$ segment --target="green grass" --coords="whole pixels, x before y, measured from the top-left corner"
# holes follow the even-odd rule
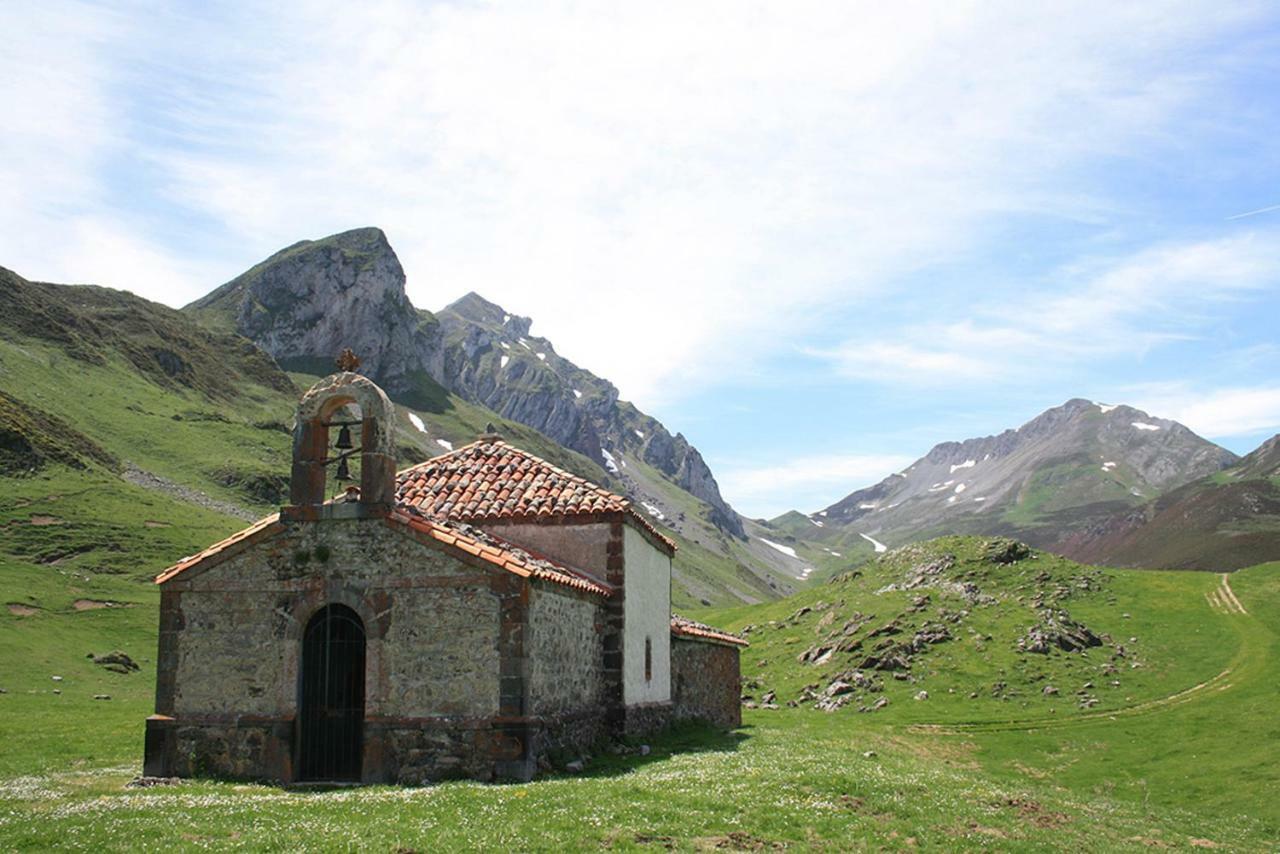
[[[958,538],[929,547],[959,555],[958,568],[998,598],[984,626],[993,639],[940,644],[912,667],[916,684],[885,679],[890,705],[871,715],[845,708],[829,714],[804,707],[746,711],[744,728],[729,735],[690,727],[653,740],[651,756],[593,756],[585,774],[498,786],[453,781],[424,789],[373,788],[323,793],[208,781],[139,790],[124,787],[140,770],[143,718],[150,712],[156,616],[155,591],[123,574],[96,573],[91,551],[50,568],[5,557],[0,573],[6,601],[27,601],[41,609],[33,616],[0,615],[0,742],[0,832],[6,848],[324,850],[386,850],[746,849],[774,845],[823,850],[923,847],[936,850],[1144,850],[1153,844],[1184,848],[1207,841],[1227,850],[1268,850],[1280,840],[1280,810],[1272,795],[1280,783],[1271,748],[1280,741],[1273,705],[1280,672],[1280,562],[1234,573],[1230,583],[1249,614],[1228,614],[1210,607],[1205,595],[1221,583],[1219,575],[1088,570],[1049,557],[979,572],[980,543]],[[1089,572],[1096,589],[1074,592],[1062,602],[1074,617],[1100,630],[1122,630],[1144,665],[1122,676],[1123,687],[1092,710],[1033,692],[1018,679],[1044,669],[1052,680],[1085,679],[1102,659],[1098,655],[1033,657],[1026,668],[1008,648],[1019,621],[1023,563],[1050,586]],[[864,609],[878,599],[877,618],[892,616],[899,594],[874,591],[904,566],[893,556],[866,566],[859,578],[821,586],[784,602],[718,612],[733,626],[791,623],[785,627],[755,630],[743,660],[746,677],[764,679],[786,700],[797,644],[787,638],[813,631],[795,611],[823,600]],[[213,538],[224,521],[161,498],[143,514],[173,526],[135,529],[139,576],[154,572],[157,553],[188,539]],[[142,663],[142,673],[124,676],[100,669],[84,655],[122,647]],[[1016,691],[1009,699],[946,692],[986,684],[999,673]],[[69,506],[63,496],[0,517],[5,526]],[[25,500],[59,494],[69,477],[27,480]],[[77,597],[108,599],[134,607],[75,611],[70,604]],[[74,498],[82,507],[111,504],[105,492]],[[921,687],[931,691],[927,702],[909,699]]]

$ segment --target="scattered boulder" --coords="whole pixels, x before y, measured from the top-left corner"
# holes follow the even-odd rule
[[[94,700],[102,700],[107,701],[111,700],[111,696],[107,694],[97,694],[92,696]]]
[[[93,663],[103,667],[110,671],[123,674],[127,674],[139,671],[140,667],[125,652],[118,650],[99,656],[92,656]]]
[[[565,771],[572,773],[581,773],[585,767],[585,762],[581,759],[577,759],[567,763],[565,766]]]
[[[926,700],[930,697],[926,690],[920,690],[914,697],[915,700],[920,701]]]
[[[1103,641],[1087,627],[1071,619],[1066,611],[1045,609],[1040,612],[1041,624],[1028,629],[1026,634],[1018,640],[1017,646],[1020,651],[1029,653],[1046,654],[1052,649],[1058,649],[1069,652],[1079,652],[1091,647],[1101,646]]]
[[[138,776],[126,784],[126,788],[147,788],[159,786],[171,786],[183,784],[182,778],[172,777]]]
[[[1058,695],[1059,691],[1057,688],[1051,685],[1047,685],[1043,688],[1042,693],[1046,696]]]
[[[988,541],[984,546],[984,559],[991,563],[1003,565],[1011,564],[1031,556],[1033,551],[1025,544],[1009,538],[999,537]]]

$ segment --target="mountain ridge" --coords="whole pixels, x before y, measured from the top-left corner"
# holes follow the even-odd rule
[[[286,367],[306,370],[347,346],[359,353],[369,374],[394,393],[410,391],[423,375],[461,397],[529,427],[588,457],[615,475],[635,497],[657,507],[659,497],[638,478],[628,476],[617,459],[623,452],[637,455],[707,507],[708,522],[735,538],[745,538],[742,520],[724,499],[706,461],[685,438],[623,400],[614,385],[558,355],[549,340],[531,335],[532,319],[512,314],[472,290],[437,313],[414,308],[405,291],[405,272],[383,230],[367,227],[289,245],[183,309],[205,324],[242,333]]]
[[[987,436],[939,443],[909,466],[868,487],[853,492],[818,512],[802,516],[810,525],[799,525],[795,516],[785,514],[772,521],[792,536],[829,546],[839,543],[865,554],[875,541],[892,546],[949,534],[1013,535],[1042,548],[1059,547],[1080,531],[1202,477],[1210,476],[1239,461],[1235,454],[1200,437],[1180,423],[1122,404],[1102,404],[1076,397],[1031,418],[1021,426]]]

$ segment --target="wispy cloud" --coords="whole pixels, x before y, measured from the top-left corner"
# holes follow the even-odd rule
[[[1134,390],[1136,404],[1145,410],[1180,422],[1199,434],[1213,440],[1280,432],[1280,384],[1210,389],[1197,389],[1183,383],[1154,385]]]
[[[754,517],[771,517],[791,509],[822,506],[833,503],[855,489],[877,482],[910,463],[913,458],[894,454],[834,454],[801,456],[762,466],[736,465],[731,461],[717,463],[718,479],[723,493],[741,512]],[[817,506],[807,503],[819,499]]]
[[[1277,204],[1241,213],[1226,217],[1228,221],[1240,219],[1275,211],[1280,211],[1280,204]]]
[[[966,317],[939,322],[922,319],[919,324],[896,330],[892,341],[874,337],[851,340],[831,349],[810,349],[811,354],[828,360],[843,376],[872,381],[923,384],[945,384],[973,380],[1013,382],[1043,376],[1046,369],[1076,367],[1121,355],[1141,355],[1169,342],[1194,338],[1222,306],[1260,293],[1280,283],[1280,242],[1274,232],[1151,247],[1124,257],[1081,261],[1031,288],[1031,297],[974,306]]]
[[[1257,11],[1199,2],[1163,4],[897,4],[884,8],[813,2],[743,12],[736,3],[430,5],[388,0],[363,5],[358,16],[338,4],[211,6],[121,13],[69,4],[38,15],[49,36],[22,40],[29,62],[3,60],[3,108],[51,118],[47,150],[27,164],[19,208],[0,228],[0,259],[33,275],[129,285],[154,298],[182,303],[292,240],[365,224],[382,225],[403,257],[415,302],[434,308],[472,288],[535,319],[566,355],[617,381],[624,393],[645,402],[686,394],[804,336],[832,311],[890,291],[905,274],[961,256],[993,238],[988,226],[1020,215],[1087,222],[1114,206],[1106,183],[1086,178],[1088,165],[1131,149],[1183,140],[1167,127],[1213,97],[1217,69],[1184,66],[1196,46],[1234,30]],[[943,351],[912,341],[882,343],[869,364],[915,363],[918,373],[987,370],[959,347]],[[110,232],[131,249],[94,257],[89,242],[68,253],[65,224],[77,215],[86,234]],[[7,32],[30,32],[28,14],[10,5]],[[19,145],[28,153],[42,146],[42,130],[27,128]],[[114,171],[123,159],[146,184],[140,189]],[[38,175],[56,176],[63,186],[40,187]],[[75,199],[70,215],[56,199]]]

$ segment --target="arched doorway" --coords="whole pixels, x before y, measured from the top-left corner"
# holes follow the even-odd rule
[[[334,604],[323,607],[308,622],[304,635],[300,676],[298,769],[301,780],[359,780],[361,775],[365,687],[365,631],[359,616],[349,607]]]

